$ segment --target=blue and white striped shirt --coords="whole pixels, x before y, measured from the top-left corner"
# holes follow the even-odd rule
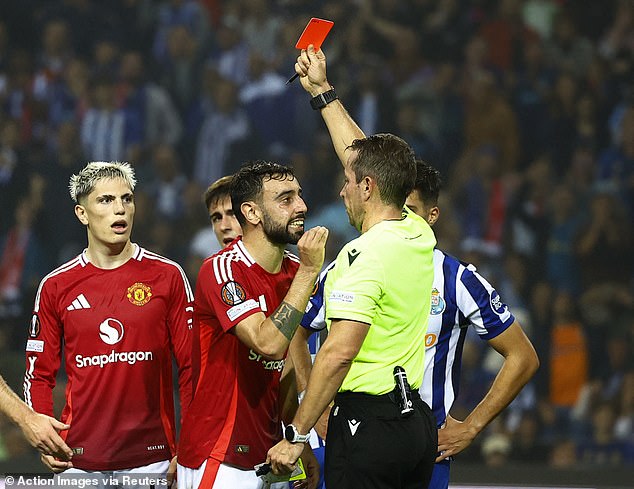
[[[434,253],[434,277],[432,289],[431,308],[426,336],[425,365],[424,376],[420,391],[422,399],[431,407],[439,426],[443,424],[458,393],[462,350],[468,326],[472,326],[481,339],[490,340],[505,331],[515,320],[507,305],[502,302],[498,293],[476,270],[475,266],[463,262],[435,248]],[[317,331],[326,327],[323,289],[328,271],[334,267],[334,261],[321,273],[317,287],[308,304],[301,325],[306,328]]]

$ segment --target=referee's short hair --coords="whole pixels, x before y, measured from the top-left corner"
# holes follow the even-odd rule
[[[361,139],[355,139],[349,148],[357,152],[357,158],[351,163],[351,168],[355,175],[357,184],[366,176],[373,178],[377,183],[381,200],[386,204],[401,208],[404,204],[407,197],[413,188],[415,177],[415,154],[411,147],[402,139],[394,135],[387,134],[377,134]]]

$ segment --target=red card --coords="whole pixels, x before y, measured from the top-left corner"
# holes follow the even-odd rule
[[[313,44],[315,51],[318,51],[334,23],[333,21],[316,18],[311,18],[297,42],[295,47],[298,49],[307,49],[308,45]]]

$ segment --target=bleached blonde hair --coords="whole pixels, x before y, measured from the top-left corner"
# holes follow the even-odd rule
[[[81,198],[90,194],[94,189],[98,181],[105,179],[110,179],[121,178],[127,183],[133,192],[136,184],[136,179],[134,170],[129,163],[115,161],[113,162],[90,162],[79,172],[71,176],[69,186],[70,196],[75,203],[78,203]]]

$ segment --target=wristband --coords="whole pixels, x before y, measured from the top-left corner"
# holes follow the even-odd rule
[[[310,100],[310,104],[313,110],[319,110],[323,108],[330,103],[338,98],[338,97],[334,88],[332,88],[325,92],[321,93],[314,97]]]

